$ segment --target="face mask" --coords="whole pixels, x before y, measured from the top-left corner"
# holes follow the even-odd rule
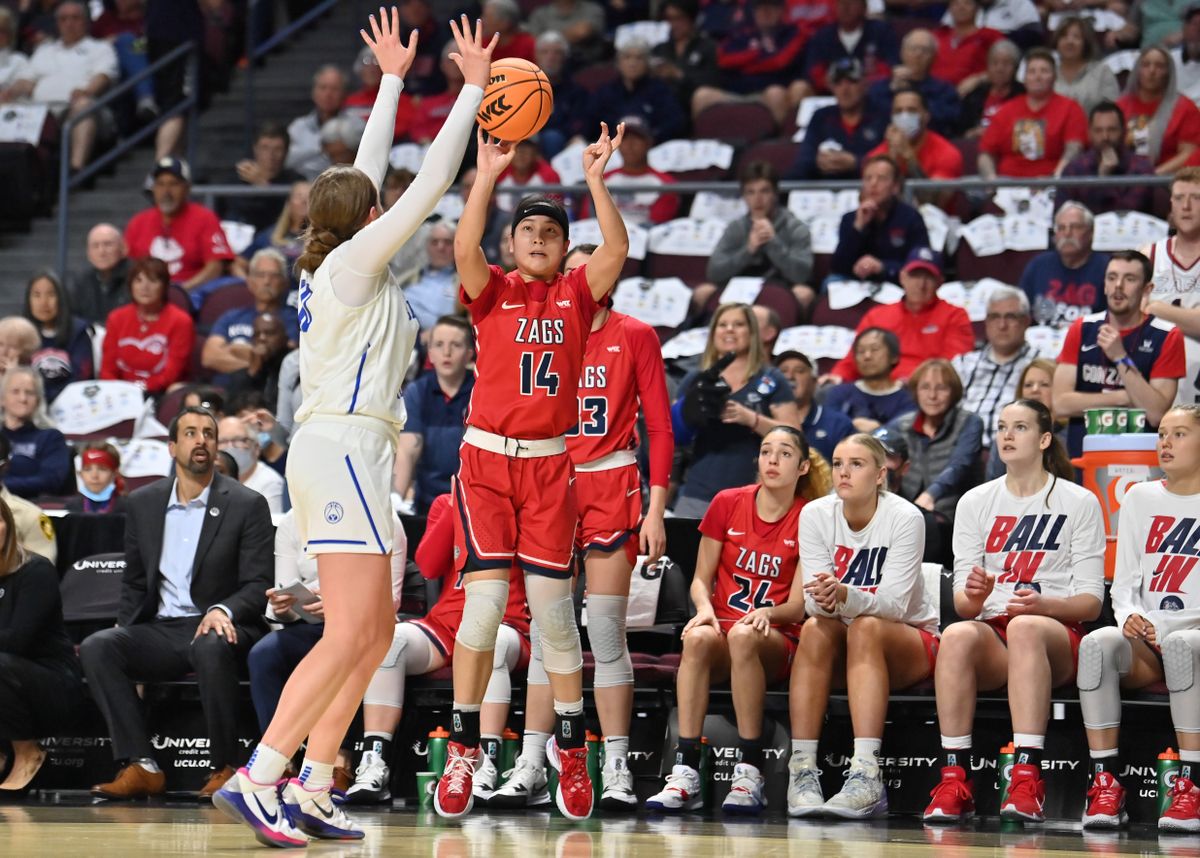
[[[82,495],[93,502],[100,503],[107,502],[113,495],[116,487],[115,482],[110,484],[99,492],[90,491],[86,486],[82,486],[80,490]]]
[[[271,433],[264,431],[258,433],[257,439],[261,450],[264,449],[270,445],[271,441]]]
[[[232,457],[237,465],[239,473],[239,479],[248,473],[256,461],[256,457],[250,450],[243,448],[230,446],[226,450]]]
[[[920,133],[921,119],[920,114],[907,111],[903,111],[892,115],[892,124],[896,126],[903,134],[910,139],[914,139]]]

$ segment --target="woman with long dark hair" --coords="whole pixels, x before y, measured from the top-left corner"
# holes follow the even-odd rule
[[[51,404],[65,386],[75,381],[92,379],[95,374],[92,324],[72,314],[68,296],[60,278],[50,270],[44,270],[34,275],[29,282],[25,295],[24,315],[36,326],[41,337],[41,347],[34,353],[31,363],[41,374],[44,382],[46,401]]]

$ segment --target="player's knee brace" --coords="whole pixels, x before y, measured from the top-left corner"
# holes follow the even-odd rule
[[[483,653],[494,648],[498,628],[506,610],[509,585],[508,580],[493,580],[471,581],[465,585],[465,601],[459,628],[456,634],[456,641],[467,649]]]
[[[1118,726],[1121,718],[1120,680],[1131,668],[1132,652],[1130,643],[1117,627],[1106,627],[1088,634],[1080,644],[1077,678],[1082,713],[1085,726],[1092,729],[1104,729]]]
[[[1185,733],[1200,733],[1200,661],[1200,630],[1187,630],[1169,633],[1162,643],[1162,651],[1165,679],[1170,695],[1170,705],[1174,727],[1177,731]]]
[[[540,634],[536,621],[530,623],[530,656],[526,679],[527,685],[548,685],[549,681],[543,662]]]
[[[482,702],[486,703],[507,704],[511,702],[511,670],[519,660],[521,647],[518,632],[510,627],[502,624],[499,628],[493,653],[493,667]]]
[[[542,663],[547,673],[570,674],[582,668],[581,646],[571,593],[571,581],[567,579],[555,579],[531,575],[526,578],[526,592],[531,614],[537,619],[542,653]]]
[[[632,684],[634,680],[633,670],[626,637],[626,617],[628,598],[614,595],[590,595],[587,600],[588,618],[588,634],[591,648],[595,661],[594,687],[598,688]]]

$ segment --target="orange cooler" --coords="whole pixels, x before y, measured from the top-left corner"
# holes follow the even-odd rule
[[[1083,456],[1072,460],[1072,464],[1081,470],[1083,475],[1082,485],[1092,491],[1098,498],[1103,512],[1107,541],[1105,557],[1105,577],[1111,581],[1114,573],[1119,513],[1121,502],[1128,488],[1137,483],[1162,478],[1163,473],[1158,466],[1156,450],[1157,435],[1153,433],[1132,433],[1119,435],[1088,435],[1083,438]]]

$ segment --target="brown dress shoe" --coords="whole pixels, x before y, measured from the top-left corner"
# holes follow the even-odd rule
[[[197,796],[202,801],[207,801],[211,800],[214,793],[225,785],[228,780],[235,774],[235,768],[227,766],[219,770],[211,770],[207,781]]]
[[[96,796],[109,799],[126,800],[163,794],[165,787],[165,776],[162,772],[152,773],[134,762],[123,768],[112,782],[93,786],[90,792]]]
[[[345,793],[350,787],[354,783],[354,779],[349,769],[342,766],[335,766],[333,770],[333,789],[340,791]]]

